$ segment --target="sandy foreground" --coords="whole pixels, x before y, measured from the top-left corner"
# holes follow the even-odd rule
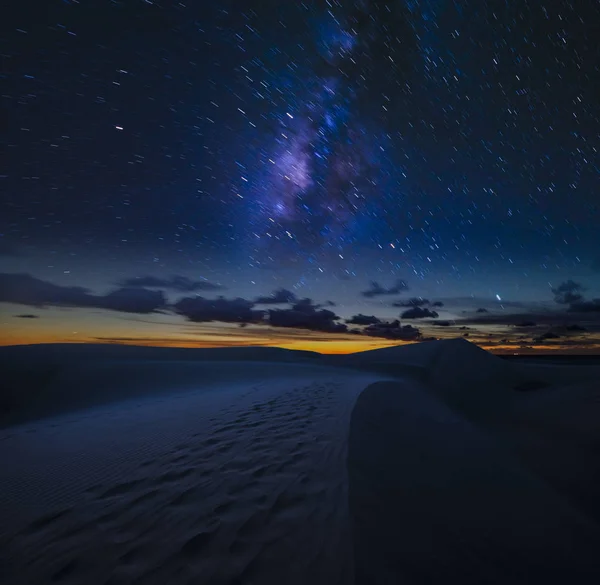
[[[102,584],[205,583],[209,584],[576,583],[600,583],[600,504],[596,496],[600,478],[600,369],[593,367],[511,365],[463,341],[422,344],[339,357],[261,349],[161,350],[146,348],[10,348],[0,351],[0,363],[9,390],[3,394],[0,443],[0,580],[5,584],[69,583]]]

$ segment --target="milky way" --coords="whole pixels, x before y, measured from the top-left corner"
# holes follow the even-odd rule
[[[267,148],[264,155],[273,167],[265,178],[261,172],[254,180],[259,186],[255,194],[261,202],[252,235],[257,239],[267,238],[267,261],[282,262],[282,255],[318,263],[336,250],[342,260],[346,245],[364,236],[372,219],[383,220],[382,195],[395,171],[386,148],[393,148],[391,135],[385,132],[387,116],[380,114],[389,110],[368,82],[374,78],[381,80],[381,59],[385,56],[390,60],[383,65],[389,76],[399,72],[392,55],[400,54],[399,61],[406,58],[408,43],[396,35],[408,24],[408,13],[401,10],[396,14],[383,3],[363,2],[349,11],[333,5],[317,13],[313,21],[313,58],[296,74],[304,86],[276,116],[277,124],[272,147],[274,154],[269,157]],[[282,91],[277,84],[274,91]],[[378,107],[373,108],[373,97]]]

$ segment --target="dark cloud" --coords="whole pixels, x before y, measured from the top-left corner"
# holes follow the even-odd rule
[[[571,324],[569,325],[563,325],[553,326],[543,333],[533,340],[539,342],[546,340],[556,339],[577,337],[587,332],[587,329],[577,324]]]
[[[294,310],[310,313],[322,307],[319,305],[315,304],[313,300],[309,298],[304,298],[302,299],[298,299],[295,303],[293,307]]]
[[[87,289],[80,287],[66,287],[53,284],[36,278],[28,274],[2,273],[0,277],[0,302],[6,302],[34,306],[44,306],[48,305],[63,306],[90,306],[94,298]]]
[[[119,288],[103,296],[97,297],[98,302],[97,307],[121,312],[146,314],[155,312],[166,307],[166,299],[163,291],[153,291],[141,288]]]
[[[487,313],[489,312],[488,309],[484,308],[478,308],[476,311],[476,313]]]
[[[195,322],[208,322],[217,321],[229,323],[255,323],[262,322],[265,313],[263,311],[253,310],[254,303],[242,298],[228,299],[221,297],[214,299],[207,299],[198,295],[197,297],[185,297],[176,302],[173,306],[176,313],[183,316],[190,321]]]
[[[430,305],[430,301],[427,299],[419,297],[414,297],[407,300],[395,301],[391,306],[398,307],[420,307]]]
[[[70,287],[57,285],[34,277],[27,274],[14,274],[2,273],[0,277],[0,302],[6,302],[38,307],[49,306],[58,306],[80,308],[99,308],[122,312],[143,314],[156,312],[166,307],[166,300],[164,294],[160,291],[150,291],[145,289],[129,288],[121,288],[104,295],[94,295],[86,288],[74,286]]]
[[[551,289],[554,295],[555,302],[562,305],[569,305],[568,312],[587,313],[600,313],[600,298],[585,300],[583,293],[585,289],[582,284],[568,279],[557,287]]]
[[[371,325],[381,323],[380,319],[374,316],[371,316],[360,314],[351,317],[350,319],[346,320],[346,324],[363,325]]]
[[[394,295],[409,289],[407,283],[403,280],[398,280],[392,287],[388,288],[382,287],[379,283],[375,281],[371,281],[370,288],[366,290],[361,292],[361,295],[367,298],[371,298],[379,296],[390,295]]]
[[[173,290],[181,292],[191,292],[221,290],[225,288],[221,285],[212,283],[205,279],[193,280],[184,276],[174,275],[167,278],[162,278],[151,276],[132,277],[119,282],[120,286],[128,288],[157,288]]]
[[[431,304],[432,307],[443,307],[444,305],[444,303],[440,301],[436,301]]]
[[[458,320],[457,324],[462,325],[482,326],[493,325],[520,326],[524,323],[535,323],[539,326],[544,325],[551,325],[567,317],[566,313],[555,310],[551,311],[536,311],[513,313],[485,313],[478,315],[467,316]]]
[[[558,339],[562,336],[552,331],[548,331],[540,336],[538,339],[542,340],[553,339]]]
[[[347,325],[336,322],[341,318],[332,311],[325,309],[319,309],[318,305],[314,305],[310,299],[303,299],[297,303],[290,309],[283,309],[269,310],[268,315],[268,322],[271,326],[278,327],[305,329],[322,332],[341,333],[347,332]]]
[[[444,327],[448,327],[454,324],[453,322],[445,320],[441,321],[432,321],[428,324],[435,326]]]
[[[39,318],[39,316],[34,314],[17,314],[19,315],[14,315],[15,318],[28,319],[35,319]]]
[[[414,307],[411,309],[409,309],[401,314],[401,318],[406,319],[416,319],[431,318],[435,318],[440,317],[438,313],[427,308],[418,307]]]
[[[520,301],[508,301],[504,300],[500,303],[496,300],[484,297],[465,296],[467,297],[447,297],[443,298],[443,305],[447,307],[452,307],[452,309],[461,309],[463,308],[473,310],[474,307],[483,307],[490,303],[500,304],[504,307],[523,308],[530,308],[533,303],[527,303]]]
[[[583,297],[582,293],[584,288],[581,284],[569,279],[561,284],[557,287],[551,289],[556,303],[566,305],[570,305],[582,301]]]
[[[376,337],[394,340],[417,340],[421,335],[419,329],[410,325],[403,325],[397,320],[390,322],[383,322],[371,325],[367,327],[363,330],[363,334],[372,337]]]
[[[592,313],[600,313],[600,298],[596,298],[588,301],[583,300],[571,303],[569,308],[569,312]]]
[[[527,328],[536,327],[537,323],[534,321],[525,320],[515,324],[515,327],[523,328]]]
[[[228,299],[221,297],[213,300],[200,297],[189,297],[180,300],[173,306],[176,313],[181,315],[194,322],[204,322],[217,321],[229,323],[237,323],[244,327],[250,324],[263,324],[278,328],[290,328],[303,329],[317,332],[336,333],[347,333],[347,326],[337,322],[341,318],[330,310],[323,309],[310,298],[298,299],[290,309],[259,310],[254,308],[257,303],[242,298]],[[280,294],[281,299],[290,297],[284,294]],[[275,291],[272,299],[279,291]]]
[[[314,299],[308,298],[304,298],[302,299],[295,299],[295,308],[298,310],[304,310],[309,312],[313,309],[320,309],[326,307],[333,307],[337,305],[331,301],[326,301],[323,303],[315,303]]]
[[[285,304],[292,303],[297,301],[297,297],[293,292],[283,288],[274,291],[270,296],[266,296],[258,297],[255,301],[256,304]]]

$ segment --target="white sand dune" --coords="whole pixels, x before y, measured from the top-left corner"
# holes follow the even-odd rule
[[[599,420],[596,369],[515,366],[460,340],[392,348],[343,357],[257,348],[209,350],[170,350],[114,347],[8,348],[0,351],[0,362],[10,389],[4,394],[0,436],[0,579],[7,584],[67,583],[108,584],[225,583],[229,584],[532,583],[596,582],[600,569],[594,553],[600,549],[600,536],[593,484],[598,477]],[[533,381],[542,389],[528,392],[514,390]]]
[[[162,395],[92,408],[4,430],[0,447],[3,465],[0,472],[3,543],[7,548],[8,583],[76,582],[81,583],[185,583],[192,579],[204,583],[306,583],[309,577],[320,583],[349,583],[352,575],[351,541],[346,510],[345,452],[349,418],[356,396],[374,377],[299,366],[263,365],[263,382],[246,383],[246,372],[238,361],[220,368],[229,383],[167,396]]]

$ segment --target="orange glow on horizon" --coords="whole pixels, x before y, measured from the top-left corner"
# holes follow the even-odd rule
[[[81,310],[44,309],[37,318],[13,320],[20,307],[9,307],[4,315],[0,315],[0,346],[64,343],[115,344],[161,347],[206,348],[259,346],[318,352],[324,354],[346,354],[393,346],[407,345],[414,342],[355,335],[347,333],[336,334],[306,330],[255,326],[240,327],[236,324],[212,323],[199,324],[182,322],[160,315],[154,317],[152,321],[136,317],[125,318],[109,313],[100,312],[92,313]],[[507,332],[501,328],[472,329],[467,340],[492,353],[509,355],[574,354],[600,355],[600,335],[588,334],[584,337],[574,336],[556,343],[549,342],[537,343],[515,339],[506,340]],[[424,329],[423,335],[440,339],[456,338],[460,336],[459,331]]]
[[[326,354],[346,354],[393,346],[400,346],[415,343],[372,338],[343,339],[339,340],[334,338],[330,340],[288,339],[243,339],[203,338],[183,339],[179,337],[167,338],[137,337],[105,339],[74,335],[62,336],[50,333],[33,335],[15,334],[3,335],[0,339],[0,346],[72,343],[95,344],[110,344],[155,347],[207,348],[258,346],[267,347],[276,347],[293,350],[311,351]],[[492,353],[503,355],[540,355],[558,353],[600,355],[600,343],[585,347],[578,347],[555,345],[540,345],[529,347],[521,347],[509,344],[495,345],[487,341],[478,341],[471,338],[472,343]]]

